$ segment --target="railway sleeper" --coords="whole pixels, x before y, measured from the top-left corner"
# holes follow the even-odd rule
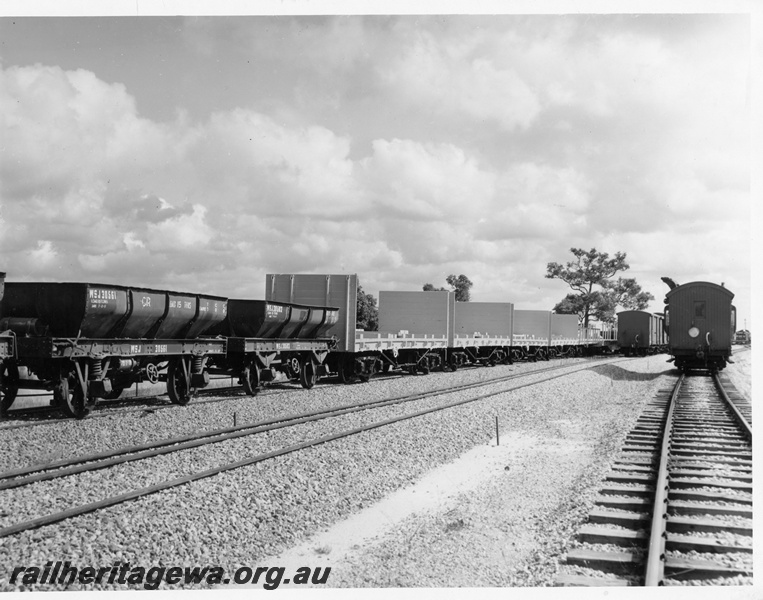
[[[623,483],[642,483],[649,484],[654,482],[656,478],[652,473],[644,474],[635,474],[612,472],[605,477],[606,481],[609,481]]]
[[[607,551],[582,548],[576,548],[569,551],[566,558],[566,563],[572,565],[599,570],[608,573],[631,573],[642,561],[642,553],[626,551]]]
[[[753,546],[741,546],[718,542],[704,537],[690,536],[668,533],[665,545],[666,550],[683,552],[716,553],[739,553],[752,554],[753,550]]]
[[[610,544],[629,547],[639,546],[643,546],[648,543],[649,537],[645,531],[635,531],[624,529],[608,528],[597,525],[589,524],[582,527],[578,536],[581,542],[596,544]]]
[[[651,485],[619,485],[613,482],[604,485],[599,491],[600,494],[607,495],[614,495],[618,496],[622,495],[635,496],[643,496],[650,497],[654,496],[654,487]]]
[[[598,496],[594,502],[596,505],[609,507],[617,509],[634,511],[651,510],[652,503],[651,499],[640,497],[628,497]]]
[[[726,462],[714,460],[704,460],[698,461],[688,460],[671,461],[674,468],[697,469],[722,469],[728,471],[743,473],[752,473],[752,466],[748,464],[739,464],[730,461]]]
[[[680,434],[678,435],[673,435],[672,439],[674,443],[689,444],[696,443],[698,439],[707,444],[722,444],[736,447],[741,446],[749,447],[749,442],[743,435],[735,436],[714,436],[708,435],[704,436],[684,434]]]
[[[752,451],[726,451],[728,452],[706,450],[683,448],[671,448],[671,454],[680,457],[692,456],[701,457],[711,457],[715,456],[720,457],[733,458],[747,460],[751,460],[752,456]]]
[[[655,452],[655,448],[653,447],[641,445],[625,445],[621,448],[622,452],[647,453],[651,453]]]
[[[622,510],[611,510],[593,509],[589,514],[588,518],[590,523],[595,524],[602,524],[617,525],[631,527],[647,527],[651,519],[648,513],[630,512]]]
[[[614,587],[629,586],[632,584],[626,579],[611,577],[597,577],[573,574],[561,574],[556,578],[555,585],[561,587]]]
[[[658,463],[654,460],[649,458],[640,458],[637,456],[633,456],[632,460],[628,460],[627,454],[623,459],[619,458],[613,462],[612,469],[619,471],[625,471],[630,470],[636,472],[654,471],[658,467]]]
[[[672,579],[682,580],[701,579],[742,576],[752,576],[752,570],[742,567],[731,567],[719,564],[712,561],[689,560],[672,557],[667,557],[665,561],[665,574]]]
[[[749,449],[749,445],[729,446],[722,446],[698,443],[691,444],[687,443],[673,443],[671,447],[671,451],[693,450],[693,449],[701,451],[711,451],[717,453],[721,453],[736,454],[741,451],[746,452],[745,447]]]
[[[698,464],[698,463],[710,465],[727,465],[723,468],[737,468],[741,469],[746,468],[752,469],[752,460],[739,459],[725,455],[720,455],[716,456],[703,456],[699,457],[689,456],[671,457],[672,464]]]
[[[681,468],[683,469],[675,469],[671,470],[671,477],[681,476],[690,477],[694,477],[714,479],[719,478],[752,483],[752,475],[741,473],[737,474],[725,473],[721,475],[717,475],[711,470],[691,470]]]
[[[671,490],[679,488],[713,487],[740,490],[752,493],[752,485],[747,483],[723,480],[718,478],[709,477],[705,480],[701,481],[690,479],[672,477],[669,483]]]
[[[705,502],[679,501],[671,501],[670,506],[671,513],[677,516],[686,515],[729,515],[742,517],[752,519],[752,508],[745,506],[734,506],[713,504]]]
[[[736,525],[718,520],[680,517],[669,515],[667,519],[667,531],[674,533],[699,532],[712,533],[720,533],[727,532],[745,536],[752,536],[752,526]]]
[[[654,478],[656,472],[652,465],[633,465],[613,464],[611,473],[615,475],[636,474],[651,474]]]
[[[739,504],[752,505],[753,500],[752,494],[746,495],[740,495],[728,493],[721,491],[713,491],[694,489],[688,489],[684,490],[676,489],[670,489],[670,496],[671,502],[678,500],[691,502],[692,501],[729,502]]]

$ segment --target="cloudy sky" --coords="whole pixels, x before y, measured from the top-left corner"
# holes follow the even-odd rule
[[[735,294],[741,323],[751,324],[751,52],[754,48],[750,14],[644,14],[635,9],[626,14],[319,15],[80,17],[3,16],[0,20],[0,256],[9,280],[99,281],[208,292],[234,297],[263,297],[266,272],[358,273],[365,291],[416,290],[428,282],[444,286],[447,274],[465,274],[473,281],[472,300],[513,301],[518,308],[550,308],[569,291],[562,282],[545,279],[546,263],[571,260],[570,247],[627,253],[631,276],[656,297],[651,309],[660,310],[667,287],[659,279],[723,281]]]

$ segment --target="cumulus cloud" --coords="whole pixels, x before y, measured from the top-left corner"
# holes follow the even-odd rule
[[[10,278],[92,279],[207,291],[230,295],[262,295],[264,274],[271,271],[359,272],[366,289],[417,289],[427,281],[442,286],[448,273],[466,273],[475,283],[475,299],[554,303],[566,293],[557,283],[543,279],[547,261],[565,261],[571,246],[628,252],[634,271],[653,279],[668,256],[684,272],[708,278],[725,267],[728,281],[749,281],[749,260],[724,261],[726,243],[750,237],[748,41],[744,20],[690,15],[672,23],[657,15],[644,24],[620,15],[557,17],[423,17],[196,19],[185,21],[181,42],[166,43],[169,60],[214,79],[173,78],[188,98],[159,81],[129,85],[97,71],[29,62],[0,69],[0,247]],[[176,118],[161,119],[139,112],[149,96],[155,104],[172,95]]]
[[[498,68],[489,58],[464,54],[462,46],[444,46],[429,32],[421,32],[410,42],[404,45],[380,71],[380,78],[390,93],[402,95],[404,102],[425,107],[435,113],[447,118],[467,118],[493,121],[508,131],[528,127],[540,112],[540,102],[529,85],[510,68]]]
[[[481,170],[476,160],[467,156],[463,150],[450,144],[423,144],[409,140],[374,140],[372,155],[362,160],[361,165],[367,186],[371,191],[377,214],[426,222],[457,219],[467,213],[475,214],[480,212],[492,198],[494,174]]]

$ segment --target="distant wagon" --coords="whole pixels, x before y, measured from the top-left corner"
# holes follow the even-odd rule
[[[663,315],[639,310],[628,310],[617,313],[618,324],[617,329],[618,343],[621,353],[627,356],[634,355],[644,355],[665,352],[667,343]]]

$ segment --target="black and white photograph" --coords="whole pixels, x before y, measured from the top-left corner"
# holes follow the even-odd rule
[[[0,591],[139,595],[306,594],[515,598],[611,598],[623,588],[670,587],[669,598],[757,598],[761,592],[753,547],[753,323],[759,279],[752,271],[761,204],[763,9],[752,2],[444,1],[379,2],[375,0],[12,2],[0,6]]]

